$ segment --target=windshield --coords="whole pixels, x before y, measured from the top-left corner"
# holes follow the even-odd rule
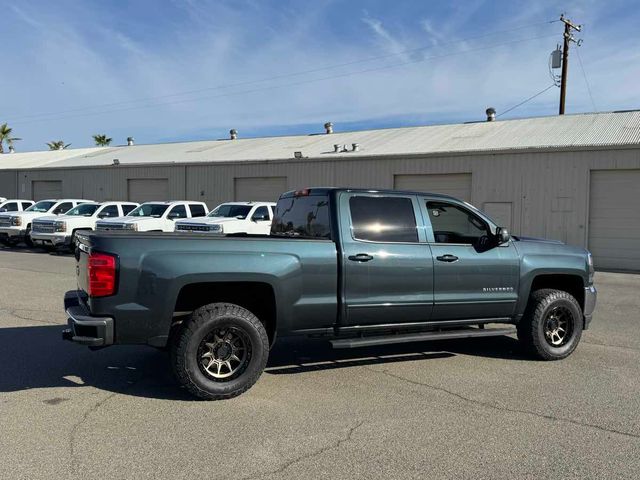
[[[95,213],[99,206],[98,204],[81,204],[67,212],[65,215],[80,216],[85,216],[90,217]]]
[[[54,201],[41,201],[36,203],[24,211],[31,212],[45,213],[47,212],[54,206],[56,202]]]
[[[223,217],[232,218],[239,217],[246,218],[250,211],[252,206],[245,205],[223,204],[212,211],[208,216],[211,217]]]
[[[130,212],[127,216],[150,217],[158,218],[162,216],[167,209],[169,205],[161,204],[143,204]]]

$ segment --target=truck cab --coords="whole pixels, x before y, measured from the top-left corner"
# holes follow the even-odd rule
[[[105,219],[125,216],[140,205],[136,203],[128,202],[106,202],[102,203],[88,202],[76,206],[63,215],[57,216],[45,216],[34,220],[30,236],[34,245],[54,247],[72,247],[75,243],[75,234],[79,231],[88,231],[95,230],[96,222],[101,219]]]
[[[62,215],[79,204],[91,202],[91,200],[77,199],[48,199],[39,201],[22,211],[11,213],[0,213],[0,241],[8,245],[15,245],[20,242],[24,242],[31,247],[32,244],[30,236],[33,220],[47,216],[58,216]]]
[[[175,221],[175,232],[201,232],[218,235],[222,235],[234,233],[244,233],[258,235],[266,235],[270,232],[273,215],[273,209],[277,204],[273,202],[228,202],[217,206],[205,217]]]
[[[173,232],[175,228],[175,221],[182,219],[186,219],[202,217],[208,213],[208,209],[205,203],[201,202],[177,201],[170,202],[148,202],[144,203],[133,210],[125,216],[114,218],[103,219],[96,222],[96,230],[101,231],[118,230],[148,232]]]
[[[20,212],[25,210],[34,204],[35,202],[31,200],[17,199],[12,199],[0,198],[0,213],[11,212]]]

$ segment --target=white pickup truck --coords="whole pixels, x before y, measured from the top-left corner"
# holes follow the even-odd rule
[[[96,231],[115,230],[139,231],[152,232],[174,232],[174,221],[181,219],[205,216],[209,212],[206,204],[202,202],[175,201],[171,202],[148,202],[144,203],[125,216],[116,218],[100,220],[96,222]]]
[[[110,202],[98,203],[92,202],[78,205],[61,216],[46,216],[33,220],[30,237],[34,245],[57,247],[72,247],[75,243],[74,238],[76,230],[95,230],[96,222],[100,219],[120,217],[125,216],[137,207],[138,203],[128,202]]]
[[[77,199],[49,199],[39,201],[30,207],[23,211],[10,213],[0,213],[0,242],[8,245],[13,246],[22,241],[31,246],[30,232],[32,227],[32,222],[37,218],[54,215],[58,216],[63,214],[79,204],[91,202],[91,200]]]
[[[0,213],[11,212],[20,212],[32,206],[35,202],[31,200],[15,199],[7,199],[0,196]]]
[[[222,204],[217,207],[205,217],[191,220],[183,220],[175,222],[175,232],[201,232],[222,235],[234,233],[261,234],[266,234],[270,232],[273,210],[276,204],[271,202],[232,202]]]

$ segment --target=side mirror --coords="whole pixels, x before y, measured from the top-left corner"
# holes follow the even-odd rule
[[[510,235],[507,229],[503,227],[497,227],[496,230],[496,237],[498,241],[498,244],[502,244],[507,243],[510,239]]]
[[[235,218],[239,220],[241,220],[245,219],[245,216],[241,215],[237,215]]]

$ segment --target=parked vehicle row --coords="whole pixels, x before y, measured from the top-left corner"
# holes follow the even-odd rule
[[[109,201],[101,203],[83,199],[53,199],[38,201],[0,199],[0,243],[11,246],[23,242],[30,246],[35,245],[54,248],[75,246],[76,231],[107,231],[120,230],[138,232],[197,232],[217,235],[238,234],[269,234],[275,203],[265,202],[237,202],[223,203],[210,212],[205,203],[190,201],[148,202],[141,204],[130,202]]]

